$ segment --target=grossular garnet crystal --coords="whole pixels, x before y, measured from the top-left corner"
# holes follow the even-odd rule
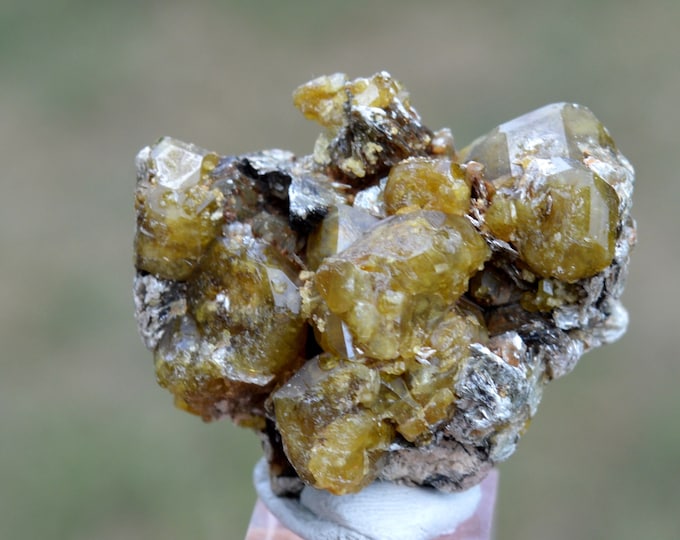
[[[486,177],[492,184],[495,191],[486,215],[486,224],[493,235],[512,244],[532,271],[542,277],[553,277],[568,282],[590,277],[602,271],[612,263],[620,220],[619,197],[616,187],[629,191],[628,185],[622,186],[621,171],[608,169],[606,165],[621,165],[614,143],[604,128],[589,110],[577,105],[562,103],[547,106],[502,125],[463,151],[463,159],[478,161],[487,166]]]
[[[546,383],[571,371],[583,352],[622,336],[628,317],[620,302],[636,226],[630,216],[634,172],[604,127],[585,106],[554,103],[501,125],[462,150],[455,151],[450,129],[431,130],[423,125],[403,86],[385,72],[350,82],[342,73],[316,79],[295,90],[294,103],[303,114],[324,127],[310,155],[299,157],[279,149],[225,157],[167,137],[138,154],[135,306],[141,336],[154,355],[158,383],[171,391],[178,406],[209,421],[226,416],[261,433],[276,493],[294,495],[305,483],[338,494],[356,492],[376,478],[455,491],[479,482],[494,464],[508,458],[535,413]]]

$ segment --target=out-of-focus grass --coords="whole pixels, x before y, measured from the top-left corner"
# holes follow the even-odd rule
[[[132,318],[131,285],[133,158],[138,149],[166,133],[227,154],[278,146],[302,153],[310,150],[317,128],[306,124],[289,103],[292,88],[314,76],[340,70],[359,76],[387,68],[411,90],[413,102],[430,127],[451,126],[461,145],[502,121],[554,100],[578,101],[594,109],[639,171],[634,215],[640,223],[640,244],[634,255],[626,300],[631,312],[631,330],[620,343],[587,355],[572,375],[549,386],[541,409],[515,455],[502,468],[498,516],[498,539],[678,538],[680,427],[675,313],[680,293],[677,279],[680,187],[676,180],[680,40],[675,27],[680,15],[678,2],[474,2],[303,2],[104,3],[35,0],[0,4],[0,152],[2,156],[0,211],[0,538],[129,539],[242,539],[254,498],[249,471],[261,452],[255,436],[223,423],[207,425],[172,408],[170,397],[154,385],[150,354],[139,343]]]

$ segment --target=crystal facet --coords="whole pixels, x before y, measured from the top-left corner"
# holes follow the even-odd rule
[[[594,276],[610,265],[614,257],[617,230],[620,220],[620,201],[615,187],[632,183],[632,173],[626,160],[617,151],[607,131],[587,108],[576,105],[562,103],[547,106],[503,124],[461,152],[465,159],[483,163],[488,181],[492,182],[495,192],[486,215],[486,222],[492,234],[516,247],[522,259],[532,271],[542,277],[553,277],[569,282]],[[607,155],[615,170],[602,177],[599,173],[602,161],[593,157]]]
[[[206,176],[216,163],[218,157],[193,145],[165,137],[148,152],[143,152],[140,159],[143,175],[139,179],[136,204],[138,220],[135,240],[136,262],[137,268],[167,279],[182,280],[188,278],[219,229],[223,215],[224,197],[220,191],[212,187]]]
[[[314,291],[309,298],[309,309],[317,335],[329,331],[334,324],[346,324],[356,346],[362,353],[379,360],[392,360],[399,357],[403,334],[411,329],[411,318],[419,314],[419,306],[450,306],[465,292],[469,278],[480,269],[490,252],[482,237],[465,218],[433,211],[415,211],[384,220],[352,245],[337,255],[326,258],[314,275],[312,286]]]

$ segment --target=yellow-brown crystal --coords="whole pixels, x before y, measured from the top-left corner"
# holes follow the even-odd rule
[[[448,214],[463,215],[468,211],[470,204],[470,188],[465,179],[465,175],[460,165],[447,158],[418,157],[406,159],[391,168],[384,190],[384,199],[387,212],[391,214],[419,209],[440,211]]]
[[[614,187],[597,172],[605,170],[588,159],[591,154],[614,153],[615,146],[606,129],[587,108],[572,104],[558,103],[549,105],[506,123],[477,140],[461,152],[464,159],[483,163],[485,177],[494,183],[497,189],[486,215],[486,224],[495,236],[514,245],[529,268],[541,277],[553,277],[569,282],[593,276],[610,265],[614,257],[620,202]],[[612,182],[616,180],[616,175],[609,175]]]
[[[148,157],[149,176],[140,180],[136,197],[137,229],[135,239],[136,267],[166,279],[184,280],[192,274],[210,242],[214,239],[221,225],[224,196],[213,184],[208,173],[215,167],[217,156],[192,145],[169,138],[163,138],[153,149]]]
[[[359,78],[351,81],[342,73],[338,73],[328,76],[322,76],[300,86],[293,92],[293,104],[309,119],[315,121],[327,128],[339,128],[345,122],[346,108],[346,103],[350,100],[359,107],[385,108],[397,100],[404,106],[409,107],[408,95],[401,85],[384,72],[380,72],[369,78]]]
[[[307,119],[315,121],[327,128],[342,126],[344,113],[343,106],[348,98],[345,87],[348,78],[342,73],[337,73],[332,75],[319,77],[298,87],[293,94],[293,103],[304,115]]]
[[[294,463],[299,464],[301,477],[316,486],[338,494],[353,492],[372,481],[378,473],[378,460],[396,433],[414,444],[424,444],[430,441],[433,430],[450,416],[455,408],[455,396],[451,386],[462,361],[468,356],[470,344],[487,342],[486,330],[477,313],[458,307],[441,312],[439,306],[421,306],[423,312],[414,324],[423,326],[422,331],[410,337],[409,343],[412,348],[400,362],[405,366],[402,374],[394,374],[391,367],[396,362],[378,363],[366,357],[356,357],[351,361],[325,354],[307,362],[289,382],[271,396],[277,423],[287,455]]]
[[[244,245],[240,239],[228,238],[213,243],[194,278],[187,284],[189,297],[188,314],[168,329],[156,352],[156,370],[160,385],[170,389],[184,408],[207,419],[218,417],[227,413],[238,418],[243,412],[228,407],[226,403],[240,395],[244,404],[261,411],[264,399],[270,390],[293,373],[302,362],[306,331],[305,322],[300,313],[300,299],[293,267],[271,247],[252,238]]]
[[[317,139],[312,157],[317,164],[335,171],[351,183],[360,183],[378,174],[384,173],[392,165],[410,156],[425,155],[432,149],[433,133],[421,124],[419,115],[410,105],[408,94],[403,87],[386,72],[379,72],[368,78],[360,78],[349,82],[343,74],[320,77],[299,87],[293,94],[294,105],[308,118],[317,121],[326,129]]]
[[[337,255],[327,258],[318,269],[314,278],[314,284],[321,300],[312,310],[315,314],[314,322],[318,332],[324,332],[335,321],[334,316],[347,326],[355,345],[366,355],[383,360],[395,358],[399,355],[401,337],[409,323],[405,318],[414,304],[422,299],[441,299],[448,304],[455,302],[466,290],[469,278],[482,267],[490,252],[482,237],[465,218],[434,211],[418,211],[388,218],[372,229],[347,249]]]
[[[570,283],[594,275],[609,266],[614,256],[619,201],[614,189],[596,174],[581,166],[565,163],[564,169],[547,176],[531,188],[532,196],[516,196],[505,191],[497,191],[488,212],[486,223],[491,231],[498,237],[511,242],[518,250],[522,259],[532,271],[542,277],[553,277]]]
[[[298,471],[302,478],[315,486],[340,494],[357,491],[376,478],[376,462],[387,448],[394,435],[394,429],[368,408],[377,400],[380,389],[380,378],[377,371],[360,363],[354,363],[340,360],[330,363],[330,368],[325,367],[328,357],[311,359],[290,381],[275,393],[273,401],[276,413],[276,421],[283,438],[284,449],[289,458],[299,466]]]

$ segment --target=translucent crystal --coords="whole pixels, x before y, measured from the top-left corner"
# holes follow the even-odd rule
[[[447,305],[453,303],[465,292],[469,278],[482,267],[490,252],[482,237],[464,218],[433,211],[417,211],[386,219],[341,253],[327,258],[316,271],[313,284],[319,295],[316,304],[309,307],[317,333],[324,333],[334,324],[345,323],[357,347],[366,355],[382,360],[394,359],[398,356],[402,335],[408,324],[408,317],[418,302],[433,302],[441,298]]]
[[[269,391],[292,374],[302,361],[306,332],[304,319],[300,316],[300,297],[296,283],[297,278],[290,264],[271,248],[257,240],[228,237],[213,243],[194,279],[187,286],[188,310],[185,316],[169,325],[156,350],[155,361],[159,384],[171,391],[182,408],[208,419],[228,414],[239,420],[252,417],[256,413],[263,414],[262,404]]]
[[[350,246],[368,230],[378,222],[377,218],[360,209],[345,205],[336,205],[329,213],[318,228],[309,235],[307,246],[307,264],[310,269],[316,270],[326,257],[333,255]]]
[[[411,107],[408,94],[403,87],[386,72],[380,72],[369,78],[360,78],[349,82],[343,73],[320,77],[299,87],[293,94],[294,105],[308,118],[318,122],[328,130],[317,139],[314,152],[314,160],[321,165],[330,167],[352,182],[364,180],[385,171],[392,165],[401,160],[414,155],[425,155],[432,141],[432,132],[422,125],[418,113]]]
[[[470,189],[461,166],[456,163],[452,163],[450,159],[435,159],[429,158],[410,158],[399,163],[392,167],[389,174],[384,193],[385,204],[388,212],[392,214],[419,209],[436,210],[450,214],[463,215],[467,212],[470,205]]]
[[[304,367],[274,395],[277,425],[283,436],[284,447],[289,458],[300,466],[299,471],[303,480],[334,493],[343,493],[357,491],[376,477],[375,464],[394,437],[394,431],[391,425],[365,408],[377,399],[380,389],[380,378],[377,371],[359,363],[352,363],[321,356],[307,362]]]
[[[610,265],[614,257],[617,232],[625,204],[619,198],[625,194],[627,201],[632,187],[632,171],[627,161],[618,152],[608,132],[587,108],[575,104],[560,103],[547,106],[503,124],[462,151],[462,159],[483,163],[485,177],[492,181],[495,191],[486,214],[486,222],[492,234],[517,248],[521,257],[531,270],[542,277],[554,277],[569,282],[593,276]],[[608,168],[602,165],[603,157],[611,164]]]
[[[592,276],[609,266],[613,260],[618,222],[618,198],[613,188],[598,176],[577,162],[554,158],[547,164],[532,162],[527,166],[527,173],[515,182],[500,183],[486,215],[486,224],[496,237],[509,242],[517,248],[523,260],[533,272],[542,277],[553,277],[569,282]],[[524,190],[532,190],[532,198],[524,196]],[[534,174],[533,167],[543,167],[542,171]]]
[[[139,176],[136,202],[137,218],[137,230],[135,238],[136,265],[138,269],[146,271],[167,279],[183,280],[190,276],[208,245],[219,229],[222,216],[224,196],[213,185],[208,175],[217,162],[217,156],[190,144],[166,137],[150,149],[144,149],[140,154],[140,166],[145,174]]]
[[[312,484],[337,494],[353,492],[374,480],[379,474],[379,461],[397,432],[408,441],[423,443],[429,441],[433,430],[452,415],[456,398],[451,385],[473,342],[486,341],[486,332],[477,315],[455,308],[443,313],[428,309],[420,318],[423,325],[417,339],[411,339],[412,348],[406,356],[410,359],[402,375],[394,375],[391,365],[377,364],[365,357],[357,357],[350,361],[325,354],[309,361],[284,386],[272,395],[277,424],[287,454],[294,463],[301,464],[301,477]]]
[[[588,155],[589,149],[601,147],[611,150],[616,149],[613,140],[606,129],[592,113],[589,109],[580,105],[567,103],[555,103],[543,107],[502,124],[461,151],[460,156],[461,161],[473,160],[483,163],[486,168],[486,177],[492,181],[506,175],[521,177],[529,162],[538,159],[547,159],[560,158],[581,161]]]

